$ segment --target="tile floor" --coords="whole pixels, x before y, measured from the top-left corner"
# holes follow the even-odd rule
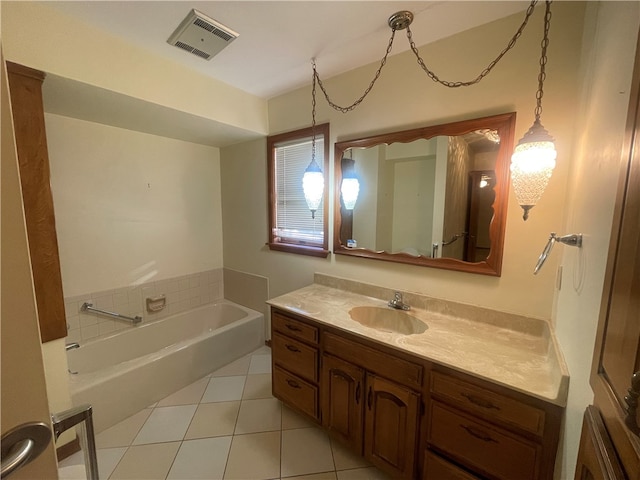
[[[285,406],[271,395],[271,357],[269,347],[262,348],[226,366],[96,435],[100,480],[132,479],[201,480],[282,479],[332,480],[389,479],[386,475],[330,439],[325,432]],[[60,462],[60,467],[83,463],[82,451]]]

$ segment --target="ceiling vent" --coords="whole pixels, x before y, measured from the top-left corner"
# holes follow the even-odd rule
[[[167,42],[172,45],[178,47],[206,60],[210,60],[230,43],[239,36],[239,34],[192,8],[191,11],[169,38]]]

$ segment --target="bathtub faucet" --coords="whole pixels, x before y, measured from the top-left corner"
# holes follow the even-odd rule
[[[72,349],[76,349],[80,347],[80,344],[76,342],[72,342],[74,343],[65,344],[65,350],[68,351]]]

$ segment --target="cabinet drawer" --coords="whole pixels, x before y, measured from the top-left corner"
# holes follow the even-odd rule
[[[351,341],[333,334],[325,332],[323,338],[325,352],[330,353],[335,356],[365,368],[369,371],[392,380],[405,386],[418,390],[422,389],[422,383],[423,369],[421,365],[415,364],[394,356]]]
[[[431,419],[427,439],[430,445],[464,465],[497,478],[507,480],[532,480],[538,478],[539,462],[541,447],[522,438],[516,436],[507,431],[483,422],[477,421],[436,401],[432,401],[430,415]]]
[[[537,408],[453,377],[434,371],[431,376],[431,392],[439,396],[446,401],[451,401],[462,408],[517,427],[541,436],[543,433],[545,421],[545,412]]]
[[[433,452],[428,450],[425,454],[423,474],[422,479],[425,480],[480,480],[479,478],[459,467],[449,462]]]
[[[287,316],[276,310],[272,310],[271,320],[273,329],[285,334],[310,343],[317,344],[318,342],[318,328]]]
[[[288,370],[314,382],[318,382],[318,350],[277,332],[272,335],[272,354],[275,362]]]
[[[302,412],[318,420],[318,391],[317,387],[305,381],[299,377],[275,365],[273,372],[273,392],[274,396],[282,400],[289,406],[296,408]]]

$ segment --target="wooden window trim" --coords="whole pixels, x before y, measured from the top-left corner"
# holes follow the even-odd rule
[[[324,138],[324,149],[322,163],[322,169],[325,176],[323,199],[324,204],[323,221],[323,247],[277,241],[274,232],[276,221],[276,198],[275,159],[275,150],[278,145],[293,140],[311,137],[313,132],[312,127],[297,130],[267,137],[267,158],[269,207],[268,244],[270,250],[278,251],[325,258],[329,255],[328,243],[329,191],[329,181],[328,177],[329,167],[329,123],[315,125],[315,136]]]

